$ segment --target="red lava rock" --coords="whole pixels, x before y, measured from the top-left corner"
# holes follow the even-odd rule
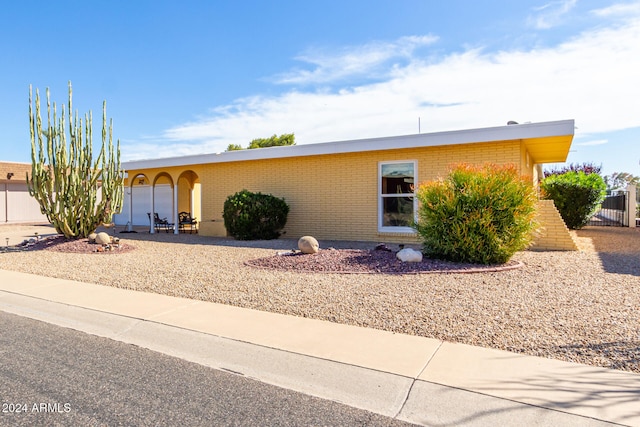
[[[88,253],[115,254],[128,252],[136,248],[135,247],[126,243],[119,242],[117,246],[112,244],[109,250],[107,250],[101,245],[93,243],[89,243],[89,239],[66,239],[63,235],[41,239],[33,245],[29,246],[28,250],[45,250],[70,253]]]
[[[348,250],[326,249],[314,254],[304,254],[299,252],[276,255],[247,261],[246,264],[254,267],[279,270],[324,273],[373,273],[396,274],[443,273],[467,273],[490,272],[509,270],[521,267],[523,264],[517,261],[510,261],[504,264],[496,265],[488,265],[461,263],[424,258],[422,262],[402,262],[396,258],[396,253],[391,251],[377,250]]]

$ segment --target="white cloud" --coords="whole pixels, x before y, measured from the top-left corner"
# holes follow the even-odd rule
[[[311,70],[301,69],[282,74],[276,77],[275,82],[281,84],[303,84],[332,82],[354,76],[359,77],[371,74],[375,69],[393,59],[404,58],[410,58],[416,49],[432,44],[437,41],[437,37],[428,35],[424,36],[410,36],[402,37],[392,42],[374,42],[361,46],[344,48],[338,53],[333,52],[329,53],[318,50],[311,50],[295,59],[313,66]]]
[[[290,91],[277,96],[260,96],[238,99],[235,103],[215,109],[208,117],[166,130],[162,136],[146,149],[143,144],[136,146],[136,153],[127,148],[127,160],[224,151],[230,143],[246,146],[253,138],[295,132],[297,144],[417,133],[419,116],[423,132],[503,125],[509,120],[534,122],[575,118],[578,128],[577,137],[595,141],[603,139],[595,135],[605,132],[640,127],[640,117],[637,112],[640,87],[637,83],[637,72],[640,68],[640,18],[626,16],[624,22],[609,27],[599,26],[552,48],[491,52],[475,49],[449,55],[438,60],[420,58],[408,48],[407,63],[400,65],[387,64],[387,78],[382,81],[336,90]],[[346,57],[344,52],[334,57],[325,57],[318,68],[335,77],[337,64]],[[390,54],[383,54],[364,62],[375,68]],[[354,57],[363,58],[372,50],[365,47],[361,56],[351,48]]]
[[[604,17],[620,17],[624,18],[629,17],[637,17],[640,13],[640,2],[634,2],[632,3],[623,3],[615,4],[605,8],[593,10],[595,11],[591,12],[597,16]]]
[[[596,140],[590,140],[592,141],[574,143],[574,145],[579,146],[596,146],[606,144],[609,142],[607,139],[600,139]]]
[[[559,25],[563,22],[564,16],[575,7],[577,0],[561,0],[551,2],[537,8],[535,8],[535,14],[529,17],[529,25],[537,29],[549,29]]]

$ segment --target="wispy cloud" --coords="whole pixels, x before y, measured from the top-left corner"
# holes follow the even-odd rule
[[[640,117],[637,113],[637,101],[640,97],[640,87],[637,83],[637,72],[640,68],[640,16],[630,17],[626,14],[624,20],[606,20],[592,30],[585,31],[556,46],[540,49],[487,52],[482,49],[472,49],[442,57],[438,60],[418,54],[410,47],[428,45],[433,36],[388,43],[406,48],[401,66],[387,60],[399,54],[368,45],[359,50],[353,47],[332,56],[327,54],[317,61],[317,70],[310,75],[291,73],[291,81],[301,81],[301,87],[275,96],[256,96],[239,99],[232,104],[219,107],[203,118],[168,129],[144,151],[144,144],[138,146],[136,152],[127,148],[127,160],[142,158],[224,151],[230,143],[245,145],[254,138],[294,132],[298,144],[417,133],[419,117],[422,132],[501,125],[511,120],[532,122],[575,118],[578,126],[577,136],[595,144],[604,140],[595,135],[605,132],[640,127]],[[386,78],[330,90],[304,89],[307,82],[334,81],[340,76],[338,63],[354,62],[351,74],[382,67]]]
[[[604,17],[619,17],[623,18],[632,17],[636,17],[640,15],[640,2],[636,1],[631,3],[622,3],[614,4],[608,7],[600,9],[593,10],[592,13],[597,16]]]
[[[361,46],[353,46],[342,49],[338,52],[328,52],[321,49],[312,49],[297,57],[297,60],[310,65],[310,69],[298,69],[276,76],[275,83],[282,84],[293,84],[300,85],[335,82],[347,78],[369,76],[379,73],[386,75],[387,69],[381,67],[395,59],[404,59],[411,58],[416,49],[433,44],[437,41],[437,37],[429,35],[421,36],[406,36],[391,42],[374,42]]]
[[[583,142],[578,142],[574,144],[577,146],[595,146],[607,144],[609,141],[606,139],[597,139],[599,140],[594,140]]]
[[[534,9],[534,13],[530,16],[528,21],[529,25],[536,29],[540,29],[545,30],[560,25],[563,21],[568,13],[574,8],[577,3],[577,0],[562,0],[558,1],[554,1]]]

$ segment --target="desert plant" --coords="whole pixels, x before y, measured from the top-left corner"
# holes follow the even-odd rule
[[[603,178],[599,174],[593,173],[588,174],[582,171],[570,171],[560,175],[553,175],[543,179],[541,183],[542,197],[553,200],[555,205],[568,228],[573,229],[580,229],[586,225],[606,196],[606,184]]]
[[[535,189],[529,180],[519,175],[515,166],[511,165],[500,166],[489,164],[478,166],[463,164],[453,167],[446,178],[421,184],[416,193],[419,202],[418,219],[414,225],[423,243],[423,253],[429,257],[461,262],[488,264],[498,264],[507,262],[514,253],[525,248],[531,243],[537,224],[535,220],[537,201]]]
[[[120,155],[119,142],[114,150],[112,135],[112,120],[107,129],[106,110],[106,100],[103,105],[102,148],[94,162],[92,152],[92,119],[91,112],[85,115],[84,122],[72,108],[72,87],[69,81],[68,113],[62,106],[60,118],[57,115],[56,104],[51,105],[48,88],[46,92],[47,102],[47,128],[43,127],[40,110],[40,98],[37,88],[35,99],[35,113],[33,107],[31,85],[29,89],[29,109],[32,167],[31,177],[27,172],[27,181],[30,195],[39,202],[41,211],[47,218],[58,232],[69,238],[83,238],[94,232],[99,225],[112,222],[112,215],[120,211],[123,198],[123,174],[120,168]]]
[[[251,192],[247,190],[243,190],[228,197],[224,203],[223,218],[226,229],[235,238],[241,240],[266,240],[278,238],[286,223],[289,207],[283,198],[278,198],[272,195]]]

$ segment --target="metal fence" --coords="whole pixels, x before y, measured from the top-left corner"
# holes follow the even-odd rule
[[[587,225],[598,226],[625,226],[625,220],[627,205],[626,201],[628,196],[628,191],[614,191],[609,193]]]

